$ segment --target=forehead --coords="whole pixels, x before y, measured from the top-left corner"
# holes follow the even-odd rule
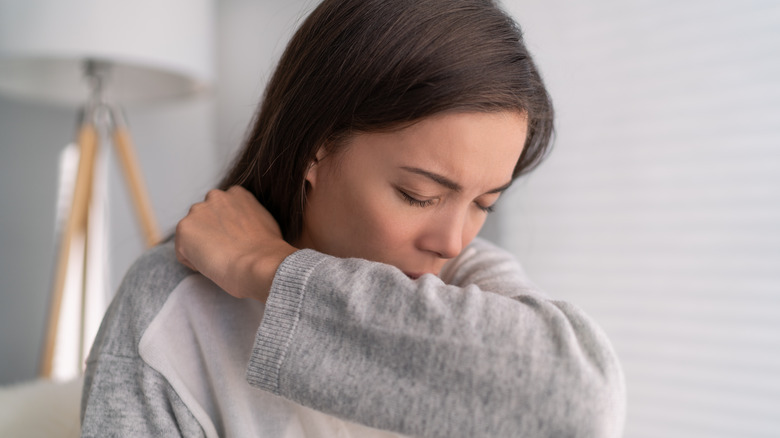
[[[487,113],[483,112],[448,113],[425,118],[412,125],[390,132],[356,134],[349,142],[345,151],[345,159],[357,161],[356,165],[392,167],[416,166],[453,178],[461,179],[494,183],[499,180],[503,183],[509,181],[525,141],[527,128],[527,119],[524,114],[508,111]]]
[[[490,149],[489,145],[494,143],[498,146],[518,140],[522,142],[525,138],[527,122],[525,115],[517,112],[505,111],[501,112],[465,112],[445,113],[425,118],[407,127],[393,132],[397,140],[407,140],[403,144],[411,145],[422,140],[433,146],[448,145],[455,147],[478,150],[484,152]]]

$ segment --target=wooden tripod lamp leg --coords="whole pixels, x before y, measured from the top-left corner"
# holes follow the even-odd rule
[[[139,220],[141,224],[148,248],[158,243],[161,239],[159,230],[148,195],[129,132],[126,127],[121,121],[117,112],[112,110],[114,122],[114,142],[118,152],[119,159],[122,165],[127,183],[130,189],[131,194]]]
[[[93,181],[94,168],[98,144],[98,137],[96,127],[88,120],[81,127],[78,135],[79,155],[79,162],[70,210],[62,232],[58,250],[58,255],[48,317],[46,337],[40,364],[40,376],[47,378],[51,377],[61,307],[69,263],[69,256],[73,239],[76,234],[86,232],[87,220]]]

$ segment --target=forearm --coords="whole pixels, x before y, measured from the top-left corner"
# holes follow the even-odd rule
[[[281,266],[274,283],[249,370],[249,382],[309,407],[363,424],[416,436],[468,437],[485,436],[618,436],[624,410],[622,371],[604,334],[586,317],[570,304],[550,301],[537,294],[523,292],[525,285],[518,285],[518,292],[503,290],[504,295],[517,295],[515,300],[471,286],[465,287],[448,286],[432,275],[413,282],[393,267],[359,260],[342,260],[307,251],[294,254]]]

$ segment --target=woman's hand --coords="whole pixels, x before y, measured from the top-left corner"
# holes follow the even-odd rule
[[[188,214],[177,225],[175,237],[176,254],[180,262],[206,276],[231,295],[238,298],[253,298],[266,302],[276,270],[286,257],[297,250],[283,240],[280,229],[274,218],[255,198],[249,191],[239,186],[233,186],[226,191],[211,190],[203,201],[192,206]]]

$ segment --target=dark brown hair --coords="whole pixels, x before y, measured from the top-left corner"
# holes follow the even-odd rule
[[[305,194],[304,183],[307,169],[320,146],[336,147],[353,132],[373,132],[397,128],[438,113],[457,111],[516,111],[528,114],[528,136],[512,177],[526,173],[538,165],[549,149],[553,128],[553,108],[542,80],[523,42],[520,28],[495,2],[488,0],[325,0],[308,16],[289,43],[267,87],[244,147],[219,188],[240,185],[252,192],[277,220],[287,242],[294,242],[301,231]]]

